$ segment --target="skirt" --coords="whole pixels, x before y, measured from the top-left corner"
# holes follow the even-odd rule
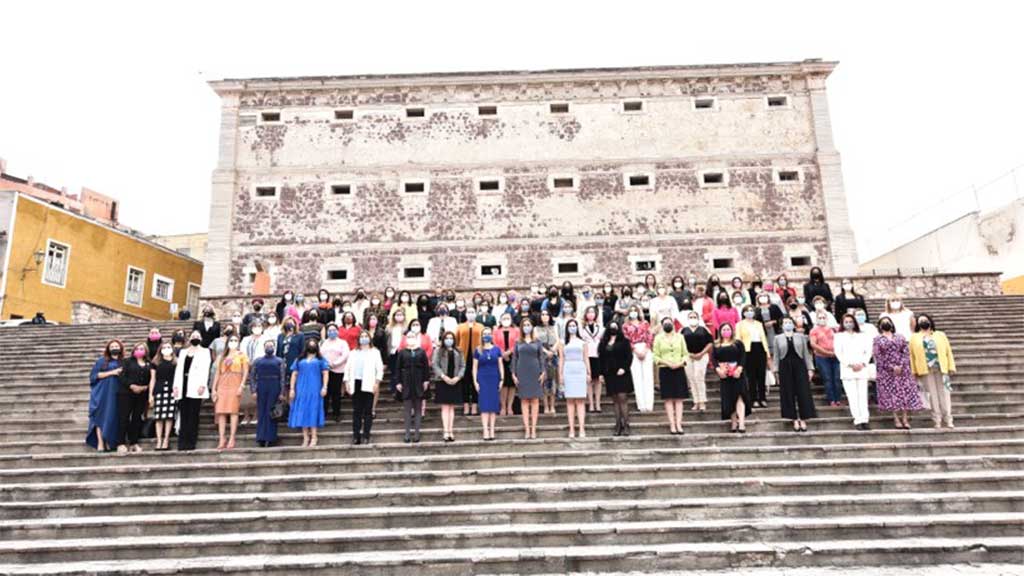
[[[659,370],[659,374],[661,397],[664,400],[669,400],[684,399],[689,397],[689,391],[684,368],[672,369],[662,366]]]
[[[744,414],[748,416],[752,413],[749,391],[745,379],[742,375],[740,378],[725,378],[720,380],[721,414],[721,420],[730,420],[735,409],[738,400],[743,399],[745,406]]]
[[[435,398],[436,404],[447,405],[462,405],[465,397],[463,387],[465,385],[463,379],[453,385],[440,380],[436,380],[433,386],[436,394]]]
[[[157,382],[154,387],[153,402],[151,417],[155,420],[174,420],[177,410],[177,402],[173,396],[173,388],[171,382]]]

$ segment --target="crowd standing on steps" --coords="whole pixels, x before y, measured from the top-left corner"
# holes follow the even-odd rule
[[[540,414],[556,418],[560,404],[565,408],[569,438],[588,436],[587,415],[602,412],[602,397],[610,398],[614,414],[613,436],[631,436],[630,394],[637,412],[652,412],[656,394],[661,397],[670,435],[684,435],[686,403],[694,413],[707,412],[709,372],[715,376],[722,419],[730,432],[745,434],[749,417],[778,400],[777,413],[800,434],[819,416],[811,386],[819,381],[830,408],[847,406],[855,430],[870,430],[870,397],[876,397],[878,411],[891,413],[895,428],[910,430],[912,413],[930,409],[933,427],[953,427],[951,392],[956,368],[949,340],[928,314],[915,314],[904,305],[902,294],[890,294],[876,323],[870,321],[864,298],[847,278],[836,295],[817,266],[799,292],[784,273],[772,279],[732,277],[726,284],[714,273],[702,283],[691,273],[661,285],[652,273],[633,286],[535,285],[526,291],[477,292],[464,299],[449,289],[420,294],[388,287],[381,292],[334,296],[324,288],[308,299],[290,289],[270,308],[258,297],[237,323],[220,321],[208,306],[189,331],[179,330],[167,337],[153,327],[145,340],[129,346],[116,339],[106,343],[90,374],[88,445],[100,451],[140,452],[151,435],[155,451],[167,451],[174,435],[180,452],[198,448],[204,404],[211,402],[219,450],[232,450],[253,435],[260,448],[280,444],[279,425],[302,431],[302,447],[317,447],[325,425],[342,423],[348,398],[353,444],[369,444],[382,386],[401,407],[405,443],[420,443],[422,421],[433,403],[440,407],[441,441],[456,442],[456,413],[479,420],[482,440],[495,440],[500,417],[521,415],[523,440],[537,439]]]

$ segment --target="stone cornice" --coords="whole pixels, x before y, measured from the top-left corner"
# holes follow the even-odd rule
[[[241,95],[241,106],[266,105],[327,105],[429,102],[487,102],[564,99],[599,96],[616,97],[650,97],[674,95],[763,93],[808,88],[810,78],[819,86],[838,63],[815,60],[806,60],[801,62],[590,69],[568,70],[341,76],[279,78],[228,79],[210,82],[210,86],[221,96]]]

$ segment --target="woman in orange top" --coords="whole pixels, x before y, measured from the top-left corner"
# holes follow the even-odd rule
[[[212,390],[212,399],[215,405],[215,414],[219,435],[218,450],[235,448],[241,396],[245,386],[249,369],[249,361],[245,354],[239,350],[239,339],[237,335],[232,335],[229,339],[226,347],[217,361],[215,381]],[[225,426],[230,420],[230,433],[229,440],[225,444]]]

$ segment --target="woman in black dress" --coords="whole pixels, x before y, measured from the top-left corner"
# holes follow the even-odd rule
[[[118,452],[141,452],[142,448],[138,443],[141,433],[147,407],[148,393],[152,384],[153,374],[150,363],[147,359],[147,345],[143,342],[135,345],[132,352],[132,357],[125,362],[123,371],[120,376],[121,385],[118,395],[118,411],[122,440],[118,448]]]
[[[156,451],[165,451],[169,449],[169,439],[176,412],[176,402],[173,392],[173,384],[176,367],[176,361],[172,344],[164,342],[155,358],[151,361],[155,375],[149,390],[149,405],[152,411],[151,416],[154,421]]]
[[[840,318],[845,314],[855,309],[861,309],[866,311],[865,298],[855,291],[852,281],[849,279],[842,279],[841,292],[835,297],[835,317]]]
[[[749,392],[747,388],[743,368],[745,357],[745,351],[742,342],[734,339],[734,331],[731,325],[726,323],[721,325],[718,330],[718,337],[712,350],[712,361],[720,381],[721,413],[722,420],[730,420],[731,424],[730,432],[745,433],[745,417],[751,413]]]
[[[436,401],[442,408],[443,441],[448,442],[454,442],[453,428],[456,406],[463,404],[463,396],[462,381],[465,371],[465,362],[461,353],[455,346],[455,334],[449,331],[444,333],[441,339],[441,346],[434,349],[432,363],[433,373],[435,381]]]
[[[779,387],[782,418],[792,420],[794,432],[803,432],[807,430],[806,420],[817,417],[810,386],[810,380],[813,375],[814,363],[807,336],[796,332],[795,323],[791,318],[784,318],[782,324],[782,334],[776,335],[773,341],[773,368]]]
[[[612,320],[606,329],[599,345],[599,359],[602,378],[605,382],[607,394],[613,398],[616,421],[615,436],[630,435],[627,396],[633,387],[630,369],[633,361],[632,345],[621,333],[621,327],[618,320]]]

